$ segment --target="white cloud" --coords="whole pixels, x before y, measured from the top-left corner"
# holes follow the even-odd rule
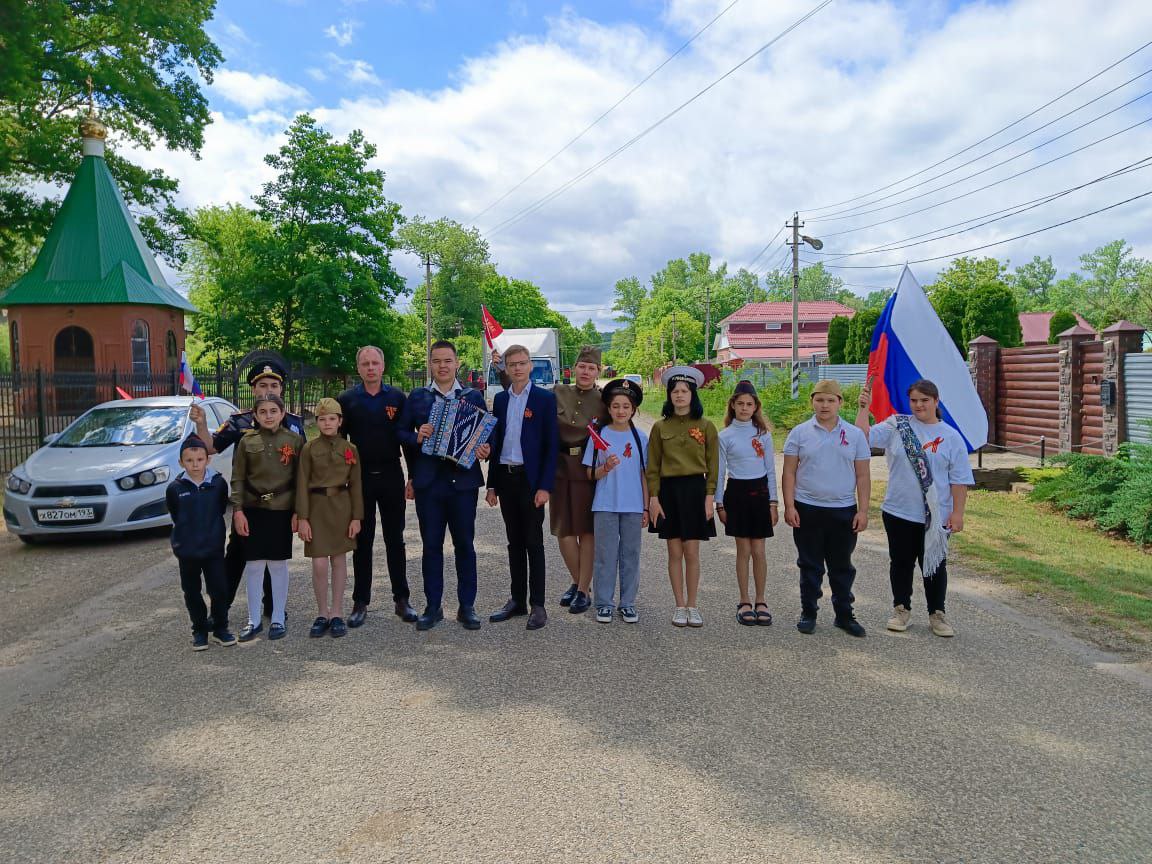
[[[328,80],[328,75],[324,70],[317,67],[309,67],[305,69],[306,74],[314,81],[322,82]]]
[[[277,105],[287,103],[299,103],[309,98],[308,92],[302,88],[265,74],[255,74],[234,70],[224,69],[215,73],[212,89],[230,102],[248,110],[256,110],[268,105]]]
[[[331,25],[324,30],[324,35],[332,39],[341,47],[346,47],[353,42],[355,32],[362,26],[360,21],[346,19],[341,21],[338,25]]]
[[[558,307],[589,309],[599,325],[609,324],[612,284],[629,274],[645,279],[673,257],[704,250],[736,269],[754,256],[795,209],[807,220],[806,233],[825,239],[825,252],[852,251],[919,233],[1082,182],[1152,153],[1150,124],[1053,165],[956,202],[875,228],[837,236],[836,232],[917,208],[913,203],[861,219],[820,220],[811,208],[857,196],[940,160],[1017,118],[1136,48],[1138,33],[1152,29],[1152,8],[1113,0],[1012,0],[949,11],[948,4],[840,0],[608,164],[536,213],[491,237],[492,253],[504,272],[538,282]],[[469,221],[588,124],[720,9],[719,0],[669,0],[664,22],[676,32],[663,38],[630,25],[603,26],[566,12],[539,38],[515,38],[463,63],[450,87],[428,92],[381,91],[313,109],[336,136],[358,127],[379,147],[378,165],[388,173],[387,193],[409,213]],[[812,6],[809,0],[780,0],[774,3],[740,4],[604,121],[478,223],[485,231],[612,151],[742,59]],[[260,123],[222,119],[206,131],[205,163],[182,164],[183,192],[200,200],[250,189],[276,139],[270,119]],[[964,250],[1070,218],[1152,188],[1152,169],[1080,191],[1026,214],[944,240],[846,263],[894,263]],[[1020,263],[1051,253],[1063,273],[1076,266],[1078,254],[1123,236],[1145,257],[1152,257],[1152,205],[1147,200],[983,253]],[[1152,114],[1141,104],[979,178],[989,183]],[[1017,129],[1019,135],[1146,69],[1152,51],[1137,57]],[[998,154],[1008,157],[1140,93],[1139,83]],[[353,84],[378,86],[384,56],[348,61],[329,54],[330,72]],[[896,269],[837,271],[852,285],[892,285]],[[930,281],[943,262],[913,266],[922,283]],[[938,181],[944,183],[989,164],[986,160]],[[965,156],[976,156],[1014,135],[1005,135]],[[1092,34],[1071,47],[1068,33]],[[959,192],[981,185],[975,179],[950,191]],[[416,269],[397,256],[404,274]]]

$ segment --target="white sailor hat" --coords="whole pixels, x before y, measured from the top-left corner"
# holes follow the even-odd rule
[[[664,386],[668,388],[679,382],[688,383],[698,388],[704,384],[704,373],[691,366],[681,365],[671,367],[663,372],[661,380]]]

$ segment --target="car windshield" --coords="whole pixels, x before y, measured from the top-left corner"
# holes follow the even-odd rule
[[[531,382],[535,385],[551,385],[555,383],[552,365],[549,360],[540,358],[533,358],[533,365],[530,375]],[[489,366],[488,385],[500,386],[500,379],[499,370],[494,366]]]
[[[96,447],[158,445],[172,443],[182,438],[188,416],[188,410],[181,408],[137,406],[122,405],[103,408],[95,408],[79,418],[51,443],[53,447]]]

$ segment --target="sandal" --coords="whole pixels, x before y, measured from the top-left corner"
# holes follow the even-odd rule
[[[757,616],[752,607],[752,603],[742,602],[737,604],[737,619],[740,624],[745,625],[753,625],[757,624]],[[745,607],[747,607],[747,611],[739,611]]]
[[[773,619],[771,614],[768,610],[767,604],[763,602],[759,602],[755,604],[756,609],[755,613],[755,623],[764,626],[771,625]],[[763,606],[763,612],[759,609]]]

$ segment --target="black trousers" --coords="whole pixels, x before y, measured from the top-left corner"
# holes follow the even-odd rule
[[[854,599],[852,591],[856,571],[850,559],[858,537],[852,529],[852,523],[857,511],[856,507],[821,507],[795,502],[800,519],[800,527],[792,531],[798,554],[797,564],[800,570],[800,587],[802,610],[805,614],[815,616],[822,593],[821,587],[826,569],[832,596],[832,603],[837,617],[851,617]]]
[[[223,558],[178,558],[180,581],[186,607],[190,617],[193,631],[197,633],[207,633],[209,629],[209,611],[203,599],[201,576],[211,604],[211,628],[216,630],[227,629],[230,603]]]
[[[446,532],[450,532],[453,541],[457,580],[457,598],[460,606],[473,607],[477,593],[477,561],[474,543],[478,495],[478,489],[457,490],[450,484],[437,483],[426,489],[416,491],[415,503],[423,546],[422,563],[423,585],[428,608],[439,608],[442,604],[444,585],[444,545]]]
[[[362,478],[364,516],[353,557],[353,572],[354,576],[353,603],[368,605],[371,601],[373,573],[373,553],[378,511],[385,546],[388,571],[394,601],[408,601],[410,594],[406,573],[406,557],[404,535],[406,501],[404,495],[405,482],[400,462],[396,462],[378,471],[364,471]]]
[[[230,532],[223,562],[225,573],[228,607],[234,603],[235,597],[242,582],[246,563],[245,544],[246,538],[237,534],[233,525]],[[266,617],[271,617],[273,607],[270,574],[265,567],[263,586],[263,612]]]
[[[890,581],[893,597],[893,606],[901,605],[908,609],[912,609],[913,580],[917,564],[923,567],[925,524],[902,519],[882,511],[882,518],[888,539],[890,558]],[[946,562],[942,562],[932,579],[922,579],[929,613],[944,612],[947,587],[947,577]]]
[[[543,528],[544,508],[534,506],[534,494],[524,471],[508,472],[506,466],[494,466],[491,470],[501,472],[497,489],[502,517],[505,523],[509,557],[511,599],[521,605],[543,606],[545,602],[545,561]]]

